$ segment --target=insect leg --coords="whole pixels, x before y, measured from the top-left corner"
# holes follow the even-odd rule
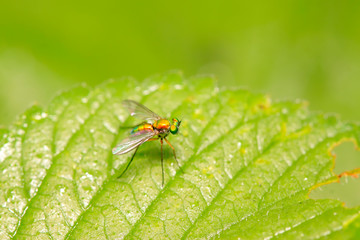
[[[164,138],[168,145],[172,148],[174,157],[180,170],[183,172],[182,168],[181,168],[177,159],[175,149],[166,138]]]
[[[164,185],[164,173],[163,158],[163,140],[162,138],[160,139],[161,145],[161,158],[162,172],[162,188]]]
[[[158,138],[152,138],[148,140],[146,141],[148,142],[158,140]]]
[[[134,154],[132,155],[131,159],[125,169],[121,174],[121,175],[117,177],[120,178],[127,170],[134,158],[136,154],[138,149],[140,146],[138,146],[135,150]]]

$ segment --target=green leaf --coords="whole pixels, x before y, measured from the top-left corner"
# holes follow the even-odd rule
[[[359,234],[360,208],[345,208],[342,203],[334,200],[313,200],[308,197],[309,191],[317,185],[338,179],[332,171],[334,162],[330,151],[334,145],[344,140],[360,141],[360,128],[358,124],[343,122],[336,117],[309,112],[304,102],[273,102],[265,95],[251,93],[245,90],[218,89],[211,78],[203,77],[184,79],[179,73],[170,73],[147,79],[140,83],[132,79],[114,80],[95,88],[79,87],[57,96],[46,109],[35,106],[22,115],[9,129],[0,131],[0,184],[0,239],[7,239],[123,239],[147,239],[151,238],[190,239],[220,238],[225,239],[239,238],[244,239],[282,238],[286,239],[330,237],[337,238],[352,238]],[[139,150],[134,161],[122,178],[118,179],[132,154],[113,156],[110,150],[130,132],[125,127],[136,123],[121,105],[122,99],[132,99],[141,102],[164,117],[176,116],[183,121],[180,129],[181,133],[167,138],[175,147],[183,172],[179,170],[173,158],[171,149],[165,146],[165,186],[161,185],[160,143],[154,142],[145,143]]]

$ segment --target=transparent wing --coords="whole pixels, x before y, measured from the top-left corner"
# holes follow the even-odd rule
[[[131,115],[132,116],[138,118],[142,120],[148,120],[152,121],[161,119],[161,117],[143,105],[135,101],[131,100],[125,100],[122,102],[124,107],[128,109]]]
[[[140,131],[133,134],[126,138],[119,144],[114,148],[113,147],[112,153],[118,155],[124,154],[128,152],[129,152],[135,148],[148,140],[154,136],[155,136],[155,133],[153,131],[143,130],[145,131]]]

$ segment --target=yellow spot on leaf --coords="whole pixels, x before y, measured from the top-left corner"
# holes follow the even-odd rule
[[[202,172],[205,176],[206,174],[208,178],[213,178],[214,176],[213,174],[214,168],[211,164],[209,167],[205,168],[202,169]]]
[[[166,84],[165,83],[161,84],[161,86],[159,87],[159,91],[160,89],[161,91],[169,89],[169,86]]]
[[[286,122],[282,122],[281,124],[281,128],[280,132],[281,136],[281,139],[285,139],[286,138],[287,130]]]
[[[294,133],[288,135],[287,137],[290,138],[298,138],[306,134],[309,134],[311,132],[312,128],[309,126],[305,126],[305,127],[301,129],[301,130]]]
[[[241,146],[240,150],[239,150],[242,155],[246,153],[246,149],[242,147]]]
[[[205,121],[205,117],[202,113],[202,109],[196,109],[193,115],[193,118],[196,119],[203,121]]]
[[[184,100],[187,102],[194,102],[194,98],[195,100],[194,96],[189,96]]]
[[[261,159],[257,159],[255,162],[256,165],[265,164],[270,164],[270,162],[271,161],[267,160],[260,158]]]
[[[243,127],[237,130],[236,133],[240,135],[241,134],[246,133],[252,130],[253,129],[249,126],[245,126],[247,127]]]
[[[181,132],[183,136],[187,137],[189,134],[188,130],[184,129],[186,130],[182,130]]]

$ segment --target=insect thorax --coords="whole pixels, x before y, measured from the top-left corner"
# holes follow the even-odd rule
[[[169,120],[165,119],[161,119],[156,121],[155,121],[153,125],[153,127],[159,130],[164,129],[168,129],[170,128],[170,124]]]

